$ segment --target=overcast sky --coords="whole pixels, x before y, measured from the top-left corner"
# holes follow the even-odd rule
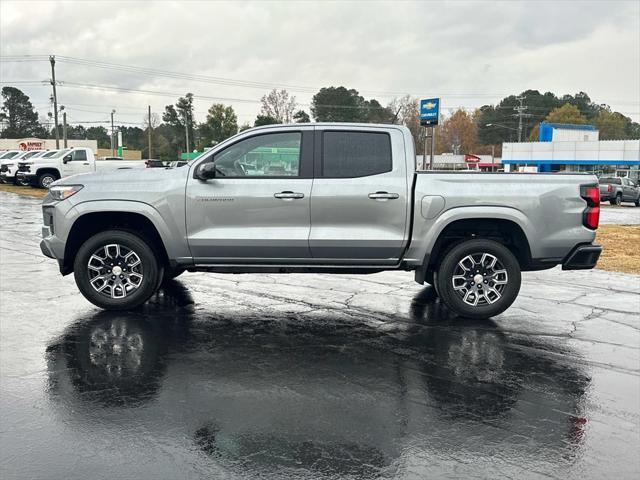
[[[198,120],[203,120],[214,96],[235,107],[240,123],[252,122],[259,110],[259,98],[273,86],[288,86],[302,108],[308,111],[311,97],[320,87],[341,85],[359,90],[366,98],[376,98],[384,104],[405,92],[420,97],[441,96],[445,108],[473,108],[530,88],[562,94],[586,91],[596,103],[606,103],[637,121],[640,117],[640,1],[551,1],[347,2],[339,1],[273,2],[142,2],[111,1],[71,2],[0,1],[0,52],[1,56],[52,55],[215,77],[222,81],[197,81],[75,64],[60,58],[56,67],[59,103],[65,105],[71,122],[106,121],[112,108],[116,110],[115,121],[140,123],[149,104],[157,114],[187,91],[195,94]],[[46,115],[51,87],[37,84],[51,76],[47,60],[15,62],[6,57],[0,65],[0,81],[5,85],[18,81],[35,83],[15,84],[29,95],[41,115]],[[159,92],[163,95],[88,89],[87,84]]]

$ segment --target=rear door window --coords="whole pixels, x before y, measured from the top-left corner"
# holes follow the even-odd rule
[[[346,131],[325,131],[323,135],[322,154],[322,177],[331,178],[350,178],[376,175],[392,171],[392,160],[390,136],[386,133]]]

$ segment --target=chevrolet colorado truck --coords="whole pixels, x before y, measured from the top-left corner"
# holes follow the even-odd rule
[[[295,272],[368,274],[388,270],[414,271],[417,283],[433,283],[443,303],[460,316],[485,319],[505,311],[515,300],[520,288],[521,272],[561,266],[565,269],[593,269],[603,248],[593,244],[600,214],[598,179],[588,174],[531,174],[416,171],[415,143],[407,127],[391,125],[310,123],[259,127],[245,131],[210,149],[182,168],[135,171],[106,171],[74,176],[53,183],[43,202],[42,253],[57,260],[62,275],[73,272],[78,288],[90,302],[106,310],[134,309],[151,297],[164,279],[174,277],[186,270],[224,273]]]
[[[102,170],[113,170],[122,169],[145,168],[144,162],[135,160],[128,161],[124,160],[96,160],[93,151],[89,148],[80,147],[56,150],[50,155],[45,155],[41,157],[19,162],[16,177],[17,181],[23,184],[29,184],[43,188],[47,188],[56,180],[77,174]]]
[[[640,188],[635,182],[628,178],[614,177],[603,177],[599,179],[601,202],[609,201],[611,205],[620,205],[624,202],[631,202],[640,207]]]

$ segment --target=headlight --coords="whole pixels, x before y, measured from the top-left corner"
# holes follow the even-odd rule
[[[48,190],[54,200],[59,201],[66,199],[70,197],[82,189],[84,185],[69,185],[65,186],[53,186]]]

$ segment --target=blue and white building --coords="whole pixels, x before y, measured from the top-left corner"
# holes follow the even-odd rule
[[[556,172],[590,172],[600,175],[613,175],[632,178],[637,180],[640,176],[640,140],[612,140],[600,141],[597,129],[591,125],[552,124],[543,122],[540,126],[540,142],[504,143],[502,151],[502,161],[505,171]]]

